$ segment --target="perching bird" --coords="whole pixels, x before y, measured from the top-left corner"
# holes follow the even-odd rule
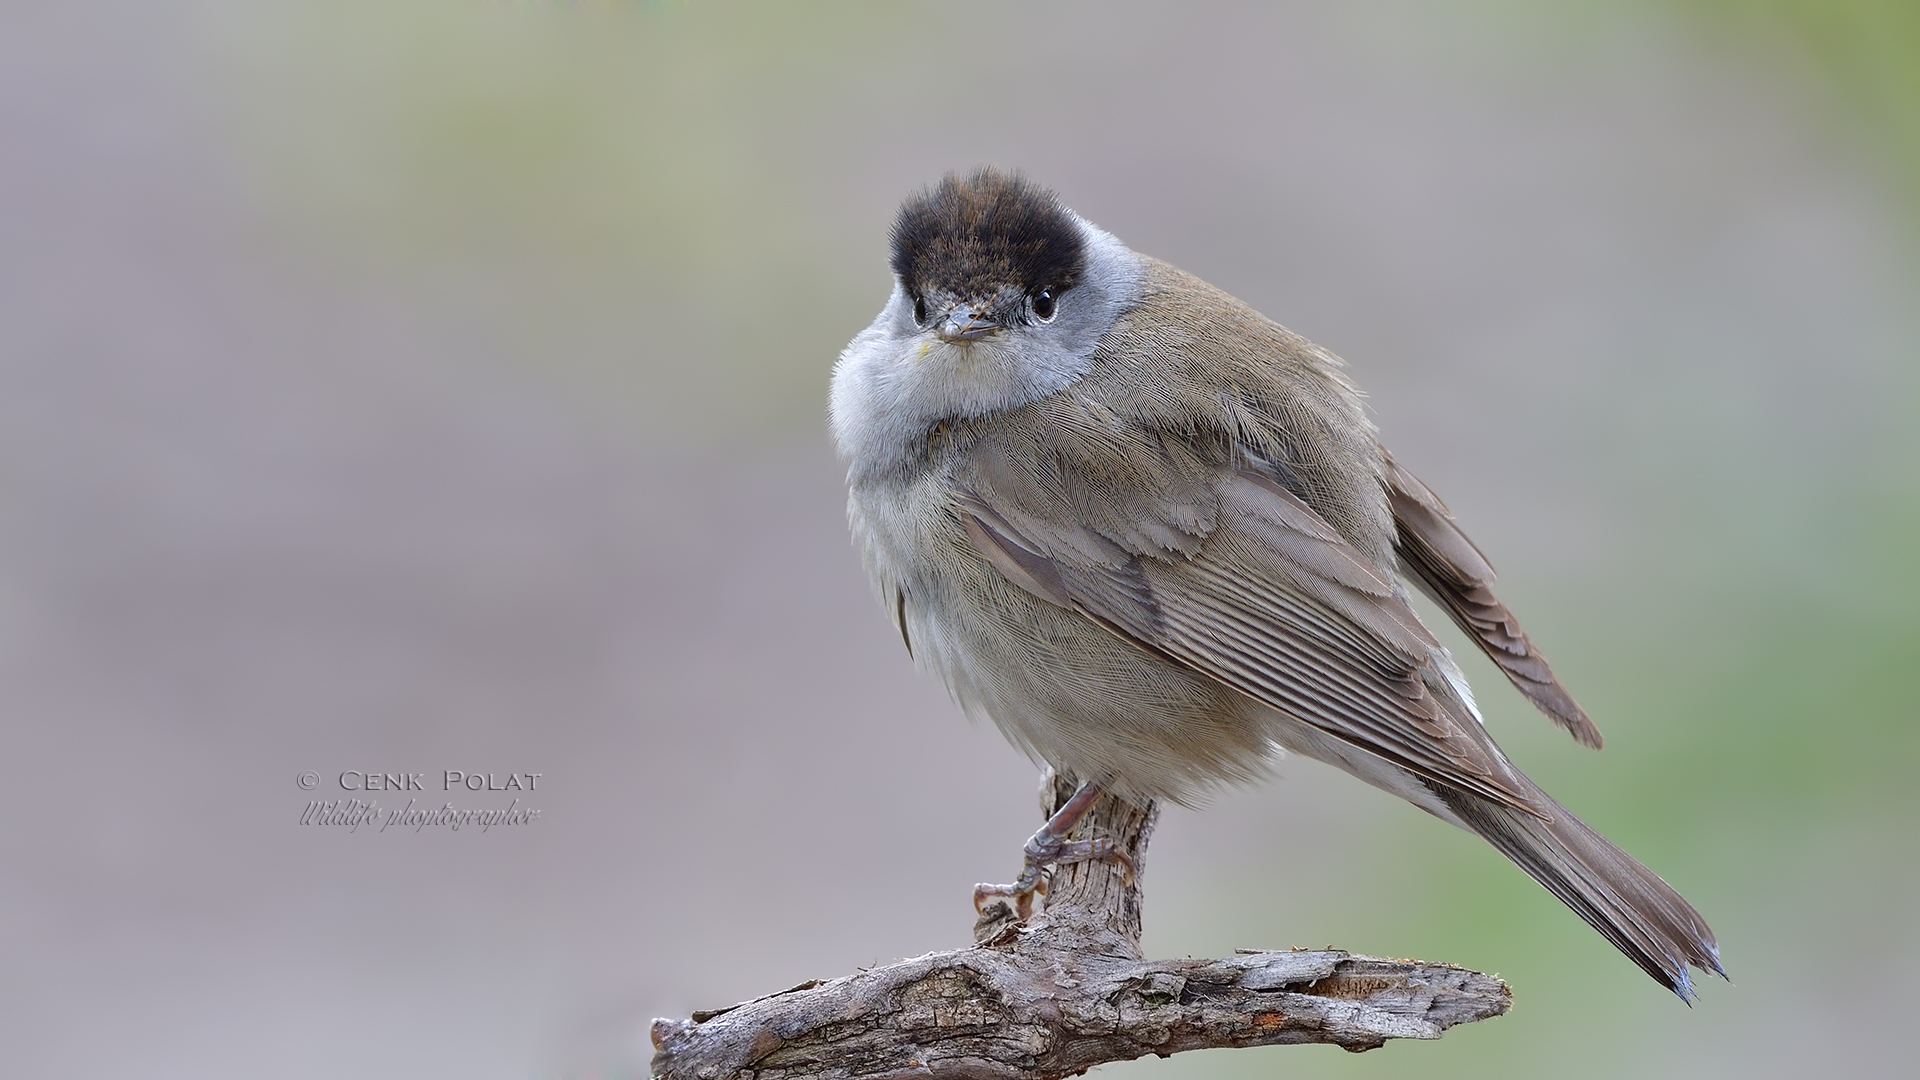
[[[1012,896],[1023,916],[1048,864],[1114,855],[1111,842],[1064,839],[1098,793],[1186,802],[1214,786],[1257,778],[1281,747],[1331,764],[1488,840],[1662,984],[1689,999],[1689,964],[1724,976],[1711,928],[1673,888],[1562,808],[1511,764],[1485,730],[1462,672],[1409,606],[1408,583],[1427,592],[1541,710],[1589,747],[1601,736],[1490,588],[1495,574],[1437,497],[1386,453],[1339,359],[1194,276],[1129,249],[1020,176],[985,169],[908,198],[891,233],[894,290],[877,319],[850,342],[833,372],[832,430],[849,471],[851,532],[915,662],[939,674],[969,713],[985,715],[1028,754],[1084,781],[1084,788],[1029,843],[1020,880],[975,894]]]

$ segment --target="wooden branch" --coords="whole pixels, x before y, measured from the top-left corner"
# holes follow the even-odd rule
[[[975,1080],[1056,1080],[1107,1062],[1196,1049],[1298,1043],[1331,1043],[1359,1052],[1396,1038],[1433,1039],[1455,1024],[1501,1015],[1510,1007],[1510,990],[1496,978],[1444,964],[1378,959],[1334,951],[1244,951],[1219,960],[1143,960],[1140,951],[1140,877],[1129,883],[1116,865],[1089,861],[1056,870],[1043,911],[1021,926],[1005,903],[994,904],[977,921],[973,948],[931,954],[828,981],[816,981],[722,1010],[654,1021],[652,1075],[660,1080]],[[1107,798],[1098,803],[1076,834],[1113,836],[1140,871],[1157,810]],[[1073,784],[1050,773],[1043,785],[1043,810],[1048,813],[1073,792]]]

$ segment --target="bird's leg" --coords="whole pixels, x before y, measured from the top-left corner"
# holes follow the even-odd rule
[[[1105,791],[1105,784],[1087,781],[1074,793],[1025,844],[1023,869],[1015,882],[1008,885],[980,884],[974,888],[974,905],[978,912],[990,897],[1007,897],[1013,899],[1016,917],[1023,921],[1031,914],[1033,896],[1046,893],[1045,868],[1060,864],[1093,860],[1113,861],[1122,865],[1130,883],[1133,875],[1132,861],[1109,837],[1071,841],[1066,838]]]

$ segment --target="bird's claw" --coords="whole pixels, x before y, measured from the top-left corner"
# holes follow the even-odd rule
[[[1069,841],[1050,835],[1044,829],[1028,841],[1025,847],[1023,868],[1015,882],[1006,885],[980,884],[975,886],[973,900],[976,913],[980,913],[990,898],[1011,898],[1016,919],[1023,922],[1031,915],[1034,896],[1045,896],[1048,884],[1048,868],[1082,861],[1100,861],[1116,863],[1122,868],[1125,883],[1130,886],[1136,877],[1133,861],[1109,838]]]

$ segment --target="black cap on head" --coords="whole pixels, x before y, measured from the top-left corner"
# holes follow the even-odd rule
[[[987,296],[1010,284],[1030,293],[1047,287],[1059,292],[1071,287],[1084,274],[1085,244],[1075,220],[1053,193],[1017,175],[985,167],[963,178],[951,173],[936,186],[905,201],[893,229],[891,267],[909,293],[918,298],[936,290],[959,296]]]

